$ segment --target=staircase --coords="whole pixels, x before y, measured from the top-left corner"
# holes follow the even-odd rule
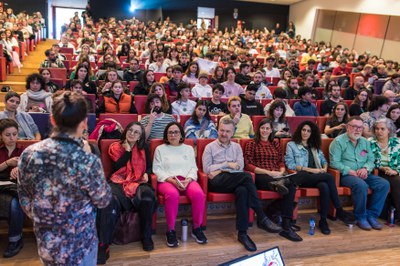
[[[47,49],[51,48],[52,44],[57,43],[57,40],[51,40],[47,39],[46,41],[42,41],[36,45],[36,49],[30,52],[25,61],[22,62],[23,66],[19,74],[18,69],[15,68],[12,74],[7,75],[6,81],[0,83],[0,90],[4,86],[11,86],[12,90],[17,92],[21,94],[26,91],[26,80],[27,76],[33,73],[37,73],[41,63],[46,57],[44,53]],[[0,111],[4,110],[4,106],[5,92],[0,92]]]

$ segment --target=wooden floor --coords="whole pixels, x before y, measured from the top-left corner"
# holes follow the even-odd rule
[[[305,241],[298,243],[291,242],[275,234],[266,233],[255,226],[249,230],[249,234],[256,243],[259,251],[279,245],[286,265],[400,265],[400,227],[389,228],[386,225],[382,231],[363,231],[357,227],[350,228],[339,221],[329,221],[332,232],[329,236],[322,235],[317,228],[315,236],[309,236],[307,228],[308,220],[313,214],[301,214],[298,223],[302,228],[300,234]],[[177,248],[166,247],[164,234],[166,227],[165,223],[158,224],[157,233],[153,238],[155,245],[155,250],[151,252],[143,252],[139,242],[121,246],[112,245],[111,250],[111,257],[108,261],[107,265],[177,265],[181,266],[188,265],[202,266],[209,265],[215,265],[250,253],[245,250],[236,240],[235,223],[233,216],[224,218],[212,217],[217,218],[209,221],[206,233],[209,243],[205,245],[198,245],[191,237],[187,243],[183,243]],[[41,265],[37,255],[35,240],[32,232],[27,229],[24,237],[25,247],[16,257],[9,259],[0,258],[0,265],[4,266],[19,265],[27,265],[32,266]],[[7,227],[5,223],[0,223],[0,251],[4,250],[7,237]],[[181,234],[177,226],[178,236]]]

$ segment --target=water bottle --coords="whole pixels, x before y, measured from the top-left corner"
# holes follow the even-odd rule
[[[395,221],[394,217],[394,213],[396,209],[392,206],[390,209],[390,222],[389,220],[390,225],[394,225]]]
[[[314,218],[310,218],[309,223],[310,227],[309,228],[309,235],[314,235],[315,233],[315,220]]]
[[[188,220],[186,219],[182,219],[181,222],[182,229],[181,234],[181,240],[184,242],[186,242],[188,238]]]

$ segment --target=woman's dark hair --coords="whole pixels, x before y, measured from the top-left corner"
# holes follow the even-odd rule
[[[145,130],[143,126],[143,125],[138,122],[130,122],[125,128],[121,136],[120,142],[121,144],[126,140],[126,136],[129,129],[134,125],[136,125],[140,127],[142,132],[139,139],[138,138],[137,144],[136,144],[139,150],[144,149],[145,147],[145,141],[146,139],[145,134]]]
[[[151,84],[149,84],[147,79],[147,75],[149,72],[153,72],[154,75],[154,71],[148,69],[146,70],[145,70],[142,76],[142,78],[141,82],[144,86],[146,88],[150,87]],[[153,80],[153,84],[155,81],[156,80]]]
[[[309,126],[311,130],[311,134],[308,140],[307,141],[308,146],[312,148],[314,148],[318,150],[321,148],[321,135],[320,131],[318,127],[314,122],[310,121],[307,120],[299,124],[299,125],[294,133],[292,137],[292,139],[296,144],[300,144],[302,143],[302,139],[301,132],[304,127],[304,126],[308,125]]]
[[[13,91],[8,91],[5,96],[5,102],[7,102],[10,98],[14,97],[18,97],[16,98],[20,99],[20,96],[17,92]]]
[[[168,140],[168,130],[171,126],[175,125],[179,128],[181,136],[179,143],[183,143],[185,140],[185,133],[183,128],[181,124],[177,122],[173,121],[175,122],[171,122],[165,127],[163,137],[163,142],[166,144],[170,144]]]
[[[358,97],[362,92],[366,92],[368,96],[367,97],[364,103],[363,102],[363,107],[365,111],[368,108],[369,104],[369,95],[370,95],[368,90],[364,88],[365,89],[360,89],[357,94],[357,95],[353,101],[352,103],[355,104],[357,104],[361,106],[361,103]]]
[[[41,86],[40,90],[43,90],[45,87],[46,86],[45,81],[41,75],[37,73],[36,73],[29,75],[26,79],[26,89],[30,89],[30,83],[36,80],[41,84]]]
[[[0,134],[2,134],[4,130],[5,130],[12,127],[16,128],[18,132],[18,124],[15,120],[11,119],[7,119],[9,118],[5,119],[1,119],[0,122]]]
[[[76,68],[76,72],[74,78],[74,79],[78,80],[79,79],[78,77],[78,73],[81,68],[83,68],[87,70],[87,73],[85,78],[83,82],[84,83],[90,82],[89,81],[89,69],[85,66],[84,65],[80,65],[80,66]]]
[[[160,96],[154,93],[150,93],[147,97],[145,104],[145,107],[144,112],[150,114],[151,109],[150,107],[150,103],[155,99],[159,99],[159,100],[162,104],[162,100]]]
[[[398,104],[395,104],[391,105],[386,114],[386,117],[390,119],[391,119],[390,114],[393,110],[398,109],[400,109],[400,105]],[[395,122],[399,121],[400,120],[400,116],[397,120],[397,121],[392,121]],[[7,98],[7,95],[6,96]]]
[[[55,123],[55,131],[62,132],[71,132],[75,131],[77,127],[87,116],[88,107],[86,99],[82,96],[77,94],[70,91],[62,92],[64,91],[58,91],[53,96],[52,113]]]
[[[190,88],[189,84],[184,82],[180,82],[177,87],[177,91],[178,91],[176,100],[180,100],[182,98],[181,91],[184,89]]]
[[[389,99],[388,98],[384,96],[378,95],[373,98],[369,106],[368,110],[371,112],[377,110],[378,110],[378,108],[384,105],[389,103]]]
[[[273,122],[272,120],[268,118],[265,118],[260,121],[260,122],[255,133],[254,140],[257,144],[261,142],[261,138],[260,129],[263,125],[268,124],[270,125],[271,129],[271,133],[268,138],[268,141],[271,142],[274,140],[273,127],[272,122]]]
[[[224,79],[224,71],[223,67],[219,66],[217,66],[214,71],[213,74],[212,78],[213,78],[218,81],[219,80],[221,79],[217,77],[217,72],[220,70],[222,70],[222,74],[221,78]]]
[[[208,103],[204,100],[199,100],[196,104],[196,105],[192,114],[191,117],[195,125],[199,125],[200,123],[196,114],[196,109],[200,106],[205,106],[206,108],[206,112],[204,116],[204,118],[205,118],[210,121],[211,120],[211,116],[210,116],[207,104]]]
[[[281,116],[279,117],[278,122],[281,123],[282,123],[286,121],[285,112],[286,114],[286,107],[283,101],[281,100],[274,100],[270,107],[268,114],[269,114],[269,117],[273,122],[275,118],[274,115],[274,110],[278,108],[278,107],[282,108],[283,112]]]
[[[332,112],[329,118],[334,124],[341,123],[347,123],[347,121],[349,117],[349,109],[346,103],[342,102],[338,102],[340,103],[335,104],[332,110]],[[345,115],[344,113],[343,121],[339,121],[335,111],[338,106],[343,106],[345,110]]]

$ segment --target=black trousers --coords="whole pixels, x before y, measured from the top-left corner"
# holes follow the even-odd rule
[[[391,202],[391,203],[396,210],[395,211],[395,219],[400,219],[400,176],[398,175],[394,176],[390,176],[386,175],[383,171],[379,171],[379,176],[385,179],[390,183],[390,187],[391,191],[389,194]]]
[[[235,193],[236,199],[236,210],[237,208],[236,224],[237,230],[242,231],[246,231],[248,228],[249,218],[248,220],[249,212],[249,208],[253,209],[257,215],[257,218],[260,220],[264,219],[265,215],[262,209],[262,205],[258,197],[257,189],[254,183],[250,174],[245,172],[235,173],[228,173],[224,172],[219,174],[209,181],[209,191],[213,192],[224,193]]]
[[[122,186],[114,183],[110,183],[113,196],[112,200],[108,206],[102,209],[97,209],[97,218],[96,222],[99,240],[99,243],[111,244],[114,236],[115,228],[121,213],[127,211],[136,211],[139,213],[140,223],[143,238],[152,236],[152,216],[157,207],[156,197],[153,189],[149,186],[140,186],[137,191],[134,200],[127,198],[124,193]]]
[[[280,206],[282,214],[282,217],[293,219],[293,210],[294,202],[296,191],[296,186],[293,182],[289,182],[291,183],[286,184],[287,189],[288,187],[289,193],[283,196],[281,201],[280,202]],[[277,181],[274,178],[266,174],[256,174],[255,178],[255,182],[257,189],[262,190],[268,190],[272,191],[275,189],[269,184],[273,181]]]
[[[333,175],[329,173],[322,173],[314,174],[304,171],[300,171],[295,175],[291,176],[291,180],[300,187],[318,188],[320,193],[320,209],[321,207],[320,214],[321,218],[326,218],[328,213],[330,201],[332,201],[335,208],[341,208],[341,203],[338,194],[337,189]]]

